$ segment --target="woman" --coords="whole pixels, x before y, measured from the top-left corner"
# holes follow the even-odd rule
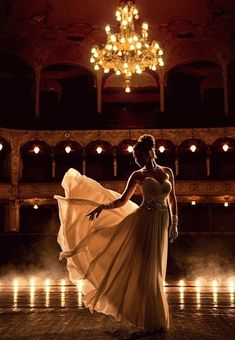
[[[127,320],[138,327],[147,331],[167,330],[169,326],[169,312],[166,298],[163,289],[166,272],[168,241],[168,227],[170,222],[169,236],[172,243],[178,235],[177,225],[178,217],[173,174],[170,168],[160,166],[156,163],[155,146],[154,138],[150,135],[142,135],[133,149],[133,155],[137,164],[142,168],[138,171],[134,171],[128,180],[126,187],[122,195],[106,189],[95,181],[85,176],[80,175],[76,170],[71,169],[66,173],[62,183],[66,197],[54,196],[58,200],[61,225],[58,237],[58,241],[63,251],[60,255],[60,260],[67,257],[67,267],[71,281],[76,284],[78,279],[84,279],[83,292],[83,302],[91,311],[95,310],[115,317],[118,321]],[[143,196],[143,202],[139,207],[129,200],[139,185]],[[169,200],[170,210],[168,205]]]

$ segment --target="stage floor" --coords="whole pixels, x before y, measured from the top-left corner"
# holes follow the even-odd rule
[[[234,288],[223,286],[214,287],[210,286],[201,287],[189,286],[179,286],[173,283],[169,284],[164,288],[169,302],[171,327],[168,333],[149,335],[141,333],[135,328],[126,323],[119,323],[111,317],[96,312],[92,314],[83,307],[81,299],[81,287],[63,284],[54,285],[50,284],[22,286],[16,282],[8,286],[0,285],[0,339],[61,339],[102,339],[158,339],[191,340],[198,339],[202,340],[213,339],[229,340],[235,339],[235,317]]]

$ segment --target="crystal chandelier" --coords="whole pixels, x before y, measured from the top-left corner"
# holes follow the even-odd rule
[[[131,78],[134,73],[140,74],[148,68],[154,71],[157,69],[157,66],[165,66],[162,58],[163,52],[159,45],[156,41],[148,42],[148,24],[143,22],[141,34],[139,34],[135,31],[134,20],[139,19],[138,11],[133,1],[121,1],[116,12],[116,18],[119,23],[119,33],[112,33],[109,24],[105,28],[107,36],[107,43],[100,48],[97,46],[93,46],[91,53],[90,63],[94,64],[94,70],[104,69],[104,73],[108,73],[113,69],[117,76],[124,76],[125,80],[125,92],[130,93]]]

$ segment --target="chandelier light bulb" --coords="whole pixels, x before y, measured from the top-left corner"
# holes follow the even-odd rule
[[[96,150],[97,153],[100,154],[101,154],[103,150],[101,146],[98,146]]]
[[[126,94],[127,93],[130,93],[131,91],[130,87],[128,85],[125,89]]]
[[[35,154],[38,154],[40,152],[40,148],[37,146],[35,146],[33,150]]]
[[[111,29],[109,25],[106,25],[105,30],[107,34],[111,31]]]
[[[222,147],[225,152],[227,152],[229,148],[228,144],[223,144],[223,146]]]
[[[127,150],[130,154],[131,153],[133,152],[133,146],[132,145],[128,145]]]
[[[191,203],[191,205],[195,206],[196,205],[196,201],[193,200]]]
[[[146,22],[142,23],[140,32],[135,31],[135,20],[139,19],[138,11],[133,0],[126,1],[128,2],[121,1],[119,6],[115,12],[119,27],[117,32],[111,32],[111,28],[110,25],[106,25],[105,30],[107,34],[106,38],[107,40],[105,44],[101,47],[95,45],[92,49],[92,55],[90,59],[90,63],[94,64],[94,69],[98,71],[101,67],[104,70],[113,70],[117,76],[124,76],[124,80],[131,80],[132,75],[135,73],[140,74],[145,71],[145,69],[149,68],[155,71],[160,67],[164,66],[164,62],[161,56],[163,55],[163,51],[157,42],[148,40],[148,30],[149,26]],[[141,68],[136,68],[136,65],[141,65]]]
[[[65,151],[68,155],[70,153],[72,149],[71,148],[68,144],[65,148]]]
[[[0,143],[0,152],[3,148],[3,145],[4,144]]]
[[[148,30],[148,24],[147,23],[143,23],[142,26],[143,30]]]
[[[36,210],[39,208],[37,204],[36,204],[32,207]]]
[[[224,207],[228,207],[229,203],[228,202],[224,202]]]
[[[197,148],[195,144],[192,144],[190,147],[191,152],[195,152]]]

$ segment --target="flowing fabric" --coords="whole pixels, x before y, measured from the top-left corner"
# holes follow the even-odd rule
[[[166,272],[168,245],[169,210],[167,204],[167,197],[171,189],[171,183],[167,180],[162,184],[152,177],[145,178],[141,186],[144,202],[139,206],[129,200],[124,206],[115,209],[103,210],[97,219],[90,221],[86,215],[101,203],[108,203],[120,197],[119,193],[106,189],[96,181],[81,174],[74,169],[69,169],[63,178],[62,185],[65,191],[65,197],[54,195],[58,202],[60,221],[61,223],[57,240],[61,247],[60,260],[66,257],[69,278],[75,285],[79,279],[84,279],[83,288],[83,302],[87,308],[115,317],[118,321],[127,320],[140,328],[150,331],[169,328],[169,315],[168,304],[163,289]]]

